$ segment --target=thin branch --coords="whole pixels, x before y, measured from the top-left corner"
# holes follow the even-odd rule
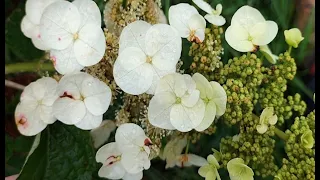
[[[25,86],[22,85],[9,80],[5,80],[5,86],[20,90],[24,90]]]

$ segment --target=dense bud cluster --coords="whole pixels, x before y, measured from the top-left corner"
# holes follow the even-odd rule
[[[193,73],[197,72],[200,73],[206,77],[206,78],[211,79],[213,78],[209,78],[209,77],[215,69],[222,67],[221,55],[223,54],[223,49],[221,39],[221,35],[223,32],[223,28],[212,25],[211,28],[206,28],[205,31],[205,40],[201,43],[199,43],[193,42],[190,48],[189,52],[189,56],[193,56],[193,61],[190,66],[191,72]]]
[[[220,146],[220,151],[222,155],[222,164],[225,168],[227,164],[231,159],[236,158],[242,158],[245,162],[250,167],[254,170],[256,176],[260,176],[264,177],[269,176],[274,176],[278,168],[275,164],[274,161],[273,153],[275,145],[275,140],[266,134],[260,134],[256,133],[241,133],[239,139],[235,139],[231,137],[226,137],[221,139]]]

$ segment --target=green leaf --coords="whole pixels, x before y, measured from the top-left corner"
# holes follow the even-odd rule
[[[92,174],[96,168],[95,155],[89,131],[84,131],[79,129],[74,126],[63,125],[62,123],[57,122],[49,126],[42,132],[39,146],[35,150],[33,154],[31,154],[20,175],[18,180],[34,180],[38,179],[47,180],[51,180],[61,179],[65,180],[72,179],[82,180],[92,179]]]
[[[20,24],[22,19],[25,14],[24,6],[25,2],[21,2],[17,8],[12,12],[10,16],[6,19],[5,24],[5,43],[15,55],[23,61],[26,61],[38,58],[42,56],[44,52],[35,48],[30,39],[26,37],[25,37],[20,28]],[[6,59],[7,64],[9,60]]]

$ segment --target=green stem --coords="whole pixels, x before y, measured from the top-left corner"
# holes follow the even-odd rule
[[[52,63],[48,63],[30,62],[25,62],[21,63],[17,63],[5,65],[5,74],[15,73],[22,72],[35,72],[39,70],[40,69],[46,71],[54,71],[54,67],[53,67]]]
[[[127,6],[127,0],[123,0],[122,3],[123,8],[125,9]]]
[[[288,136],[288,135],[284,133],[284,132],[279,129],[275,127],[274,131],[276,135],[280,138],[285,141],[287,141],[289,137]]]
[[[164,5],[164,12],[167,19],[168,21],[168,13],[170,5],[170,0],[165,0]]]
[[[187,145],[185,150],[185,154],[188,154],[189,144],[190,140],[188,138],[187,143]]]
[[[291,54],[292,46],[289,46],[288,53]]]

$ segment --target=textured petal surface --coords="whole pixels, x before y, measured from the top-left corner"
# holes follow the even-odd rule
[[[121,153],[118,149],[118,147],[115,142],[110,142],[112,143],[109,143],[103,146],[97,151],[96,156],[95,158],[97,162],[104,163],[105,163],[106,160],[111,156],[117,156],[121,155]]]
[[[76,123],[75,122],[75,126],[81,129],[86,130],[90,130],[96,128],[100,126],[103,118],[102,115],[100,115],[96,116],[91,113],[87,110],[85,115],[82,120]]]
[[[200,167],[206,165],[207,163],[206,159],[200,156],[193,154],[189,154],[187,155],[188,157],[188,161],[193,165]]]
[[[125,169],[128,173],[138,173],[144,170],[145,169],[149,169],[150,165],[150,161],[148,158],[148,155],[144,152],[139,150],[141,149],[138,148],[136,149],[132,149],[123,154],[122,155],[121,159],[121,163]],[[145,166],[146,162],[149,162],[148,165],[149,166]]]
[[[150,64],[146,63],[146,57],[142,50],[134,47],[131,47],[124,50],[118,57],[114,65],[113,73],[115,80],[117,84],[124,92],[135,95],[141,94],[145,92],[150,88],[153,81],[153,72],[152,68]]]
[[[240,52],[250,52],[254,50],[255,50],[255,48],[252,42],[248,40],[249,38],[249,34],[247,30],[242,27],[238,25],[231,25],[226,29],[225,36],[227,43],[234,49]]]
[[[165,147],[163,151],[163,154],[164,158],[167,162],[166,168],[171,167],[170,162],[171,161],[173,160],[182,153],[183,149],[186,147],[187,143],[187,139],[185,136],[184,138],[176,137],[168,142]],[[174,167],[174,164],[173,165]]]
[[[186,107],[180,104],[176,104],[172,107],[170,115],[170,120],[172,125],[178,130],[182,132],[187,132],[198,126],[201,122],[204,116],[205,109],[205,105],[201,99],[197,102],[197,104],[191,108]]]
[[[83,66],[89,66],[97,64],[102,58],[105,52],[106,46],[105,37],[103,32],[99,25],[92,23],[90,24],[85,24],[78,33],[79,39],[76,40],[74,44],[74,50],[75,56],[79,64]]]
[[[196,9],[192,6],[186,3],[179,3],[179,4],[171,6],[169,9],[169,21],[170,25],[174,27],[178,32],[181,37],[185,38],[189,36],[189,32],[190,32],[188,25],[188,22],[191,16],[195,14],[199,14]]]
[[[210,101],[206,106],[205,110],[205,114],[203,119],[202,121],[195,129],[200,132],[201,131],[203,131],[207,129],[213,122],[215,118],[217,110],[215,103],[212,101]]]
[[[101,26],[101,16],[100,11],[96,3],[92,0],[74,0],[72,3],[77,7],[81,16],[81,23],[80,27],[81,27],[88,23],[94,23],[98,25],[99,26]]]
[[[213,96],[213,91],[211,86],[209,82],[203,75],[199,73],[195,73],[192,77],[192,78],[195,82],[196,83],[196,87],[200,92],[200,96],[202,99],[206,98],[211,99]]]
[[[79,28],[80,24],[81,17],[79,12],[76,6],[71,3],[67,1],[58,1],[53,3],[47,7],[41,18],[40,29],[41,34],[45,44],[54,49],[61,50],[67,48],[73,40],[73,34],[77,32]]]
[[[209,14],[212,14],[214,9],[206,2],[202,0],[192,0],[198,7]]]
[[[204,16],[205,19],[212,24],[217,26],[221,26],[225,24],[226,22],[225,18],[223,16],[213,15],[208,14]]]
[[[86,114],[86,108],[83,102],[84,101],[76,100],[66,97],[64,97],[62,98],[57,99],[53,105],[53,113],[56,118],[60,121],[66,124],[70,125],[75,124],[79,122],[83,119]]]
[[[268,130],[268,126],[265,124],[260,124],[256,126],[257,131],[261,134],[263,134]]]
[[[147,91],[146,93],[150,94],[154,94],[157,86],[159,82],[162,77],[168,74],[175,73],[176,71],[176,67],[175,67],[170,70],[160,70],[153,66],[152,65],[153,73],[153,81],[151,86]]]
[[[26,0],[25,11],[26,9],[26,14],[31,21],[32,23],[36,24],[40,24],[40,20],[45,8],[52,3],[59,0],[28,0],[27,2]]]
[[[138,147],[142,144],[144,144],[144,140],[148,137],[145,136],[145,133],[141,127],[135,124],[131,123],[126,123],[121,125],[120,125],[117,130],[115,136],[115,141],[117,142],[119,150],[124,153],[126,153],[132,150],[133,149],[139,149],[140,152],[140,147]],[[139,140],[141,141],[143,142],[139,142]]]
[[[175,95],[171,92],[162,92],[152,97],[149,104],[148,111],[148,118],[150,123],[154,126],[165,129],[175,129],[172,125],[170,121],[170,115],[171,109],[174,104],[176,100],[176,99]]]
[[[213,81],[211,81],[210,84],[212,88],[213,92],[213,95],[211,100],[215,102],[217,110],[216,114],[217,116],[221,116],[225,113],[227,100],[227,96],[225,91],[223,87],[217,82]]]
[[[39,108],[40,115],[39,113],[40,117],[40,119],[47,124],[51,124],[55,122],[56,120],[56,119],[53,114],[52,109],[53,109],[52,106],[39,105],[38,109]]]
[[[63,50],[53,50],[55,49],[50,50],[50,57],[52,60],[55,68],[59,73],[64,75],[65,74],[76,72],[81,70],[85,67],[81,65],[80,65],[77,60],[75,56],[74,51],[73,44],[70,45],[70,46]]]
[[[34,30],[36,34],[35,34],[36,36],[32,37],[32,40],[31,38],[33,45],[38,49],[43,50],[47,50],[51,49],[45,44],[46,43],[42,40],[39,27],[38,25],[36,29],[35,27],[35,30]]]
[[[126,170],[125,170],[120,162],[116,162],[112,164],[107,166],[103,166],[99,169],[98,173],[99,177],[102,177],[110,179],[114,179],[114,180],[123,178],[126,173]]]
[[[122,179],[125,180],[141,180],[143,177],[143,173],[141,170],[141,172],[133,174],[129,173],[126,173]]]
[[[115,130],[116,126],[114,122],[115,121],[109,120],[104,120],[99,127],[96,128],[91,130],[90,133],[91,136],[93,140],[94,146],[96,148],[100,147],[103,144],[109,139],[110,135],[111,132]]]
[[[231,23],[232,26],[237,24],[241,26],[248,31],[257,23],[262,22],[266,21],[265,20],[261,13],[256,9],[246,5],[244,6],[243,6],[236,11],[232,18]]]
[[[145,38],[147,32],[151,26],[151,24],[147,23],[148,22],[137,20],[139,21],[135,21],[129,24],[122,30],[119,41],[119,52],[121,52],[128,47],[136,47],[140,49],[144,52],[146,52]]]
[[[39,133],[44,129],[46,128],[47,124],[41,120],[40,115],[40,108],[38,108],[38,106],[37,102],[28,101],[26,102],[20,102],[17,106],[15,110],[15,122],[19,131],[22,135],[29,136],[33,136]]]
[[[200,176],[205,178],[208,172],[211,171],[211,168],[209,164],[205,165],[199,168],[198,173]]]
[[[180,74],[176,73],[172,73],[167,75],[166,75],[162,77],[158,83],[155,93],[155,95],[156,95],[163,92],[170,92],[174,93],[174,88],[176,79],[179,78]]]
[[[188,22],[188,25],[190,30],[195,32],[194,37],[195,35],[196,41],[197,42],[203,42],[203,41],[205,37],[205,32],[206,22],[204,18],[200,15],[199,14],[195,14],[191,16]]]
[[[269,122],[270,125],[275,125],[277,122],[277,115],[274,115],[270,117],[268,122]]]
[[[189,107],[193,107],[198,101],[200,97],[200,91],[196,90],[195,90],[190,93],[188,93],[181,98],[181,102],[184,106]]]
[[[240,158],[235,158],[231,160],[227,163],[227,169],[229,173],[230,177],[231,180],[253,180],[253,177],[254,173],[251,168],[244,164],[244,161]]]
[[[20,26],[21,30],[26,37],[31,38],[33,36],[35,27],[37,26],[31,22],[26,15],[25,15],[22,20]]]
[[[146,54],[152,58],[152,64],[157,68],[161,70],[170,70],[175,67],[181,55],[182,47],[182,41],[178,34],[177,30],[176,30],[172,27],[166,24],[156,24],[151,27],[147,32],[145,39],[146,50]]]
[[[263,110],[260,116],[260,123],[266,124],[267,122],[268,124],[268,119],[273,116],[274,110],[274,108],[272,107],[267,107],[264,109]]]
[[[258,24],[254,25],[252,29],[250,29],[250,34],[253,39],[253,41],[252,39],[253,44],[261,46],[262,45],[266,45],[270,43],[276,36],[278,31],[278,27],[276,23],[272,21],[264,21],[266,22],[256,23]]]

